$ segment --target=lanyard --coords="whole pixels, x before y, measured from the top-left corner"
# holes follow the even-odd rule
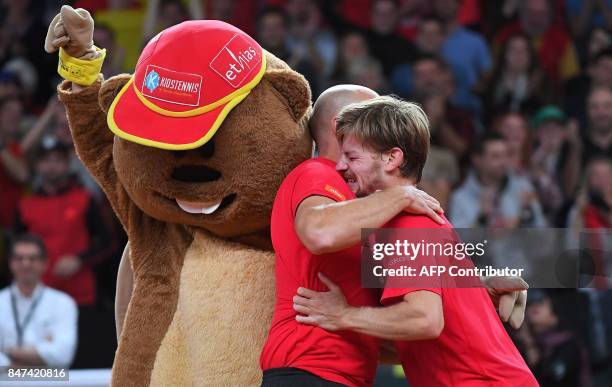
[[[23,346],[23,337],[26,326],[28,325],[39,302],[42,297],[45,288],[43,288],[36,299],[34,299],[28,311],[22,324],[20,323],[18,313],[16,299],[15,295],[13,291],[11,291],[11,301],[14,320],[15,326],[17,333],[17,343],[18,347]]]

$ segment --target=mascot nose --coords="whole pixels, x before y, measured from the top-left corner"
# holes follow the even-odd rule
[[[172,176],[173,179],[184,182],[196,182],[200,183],[205,182],[210,182],[218,180],[221,176],[220,172],[214,169],[205,166],[199,165],[187,165],[183,166],[180,166],[173,169]]]

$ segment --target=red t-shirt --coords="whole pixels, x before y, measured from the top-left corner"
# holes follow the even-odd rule
[[[293,298],[299,286],[318,291],[328,291],[326,287],[319,279],[316,273],[321,272],[338,284],[351,306],[373,306],[378,302],[374,292],[362,288],[360,282],[360,250],[359,246],[330,254],[314,255],[301,243],[294,229],[295,214],[301,202],[311,196],[324,196],[338,202],[354,198],[352,192],[338,173],[333,162],[322,158],[315,158],[303,162],[285,178],[276,196],[272,212],[271,225],[271,235],[276,257],[276,302],[272,325],[260,359],[260,364],[263,370],[282,367],[295,367],[312,373],[324,379],[352,386],[370,386],[373,382],[378,359],[378,339],[350,331],[329,332],[321,328],[298,323],[295,319],[296,313],[293,308]]]
[[[525,387],[538,386],[537,382],[505,330],[488,294],[484,288],[385,288],[381,297],[381,304],[388,305],[400,301],[405,294],[420,290],[432,291],[442,298],[444,318],[444,328],[439,338],[431,340],[399,341],[395,343],[405,372],[412,387],[435,387],[439,386],[470,387],[474,386],[491,387]],[[426,216],[401,214],[384,226],[388,228],[418,229],[453,228],[447,219],[445,225],[439,225]],[[417,256],[416,260],[421,259],[426,261],[431,258]]]

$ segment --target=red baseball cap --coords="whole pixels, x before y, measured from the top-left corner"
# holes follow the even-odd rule
[[[197,148],[207,142],[215,133],[231,109],[241,102],[260,81],[266,69],[266,62],[263,50],[256,41],[239,29],[229,24],[214,20],[186,21],[163,31],[149,41],[143,50],[137,63],[134,75],[120,91],[112,103],[107,116],[108,125],[112,132],[119,137],[142,145],[172,150],[181,150]]]

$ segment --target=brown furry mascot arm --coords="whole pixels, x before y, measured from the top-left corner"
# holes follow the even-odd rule
[[[65,81],[58,86],[58,96],[65,106],[77,154],[102,188],[126,230],[128,225],[124,223],[127,219],[127,203],[129,199],[125,191],[118,182],[116,173],[113,164],[113,155],[112,151],[114,136],[107,126],[106,121],[106,114],[100,107],[99,98],[110,98],[113,93],[115,87],[121,87],[129,79],[129,75],[121,75],[105,82],[101,93],[102,75],[96,83],[73,93],[71,82]]]

